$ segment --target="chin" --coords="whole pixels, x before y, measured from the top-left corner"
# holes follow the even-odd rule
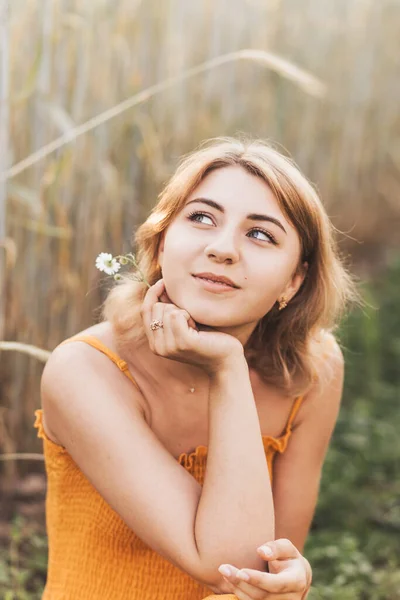
[[[197,324],[215,328],[230,327],[234,326],[231,319],[227,318],[226,310],[223,315],[218,313],[217,306],[215,310],[209,307],[207,308],[203,306],[199,307],[197,302],[193,303],[186,302],[184,306],[182,306],[191,316],[196,323]]]
[[[198,327],[202,327],[219,328],[227,326],[224,324],[222,324],[220,320],[216,320],[214,321],[209,319],[198,319],[194,317],[192,317]]]
[[[200,298],[197,294],[187,293],[190,291],[181,286],[175,287],[174,285],[166,286],[166,291],[172,303],[188,312],[196,323],[202,325],[210,327],[230,327],[234,325],[227,314],[226,305],[213,301],[211,294],[209,302]]]

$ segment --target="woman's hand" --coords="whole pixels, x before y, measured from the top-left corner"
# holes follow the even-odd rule
[[[156,284],[149,288],[144,299],[141,310],[141,314],[151,350],[156,354],[170,359],[195,365],[205,370],[208,374],[212,375],[232,362],[240,358],[244,359],[244,351],[243,346],[239,340],[231,335],[205,328],[206,331],[198,329],[195,322],[186,310],[179,308],[171,302],[166,293],[164,281],[160,279]],[[155,330],[151,329],[150,325],[153,320],[163,321],[163,327]]]
[[[305,599],[310,588],[312,579],[311,567],[308,562],[288,539],[279,539],[267,543],[258,549],[259,555],[267,561],[269,566],[269,573],[244,568],[240,570],[231,565],[222,565],[219,569],[225,580],[231,587],[229,593],[235,594],[239,600],[301,600]],[[228,567],[233,575],[227,576],[222,572],[221,567]]]

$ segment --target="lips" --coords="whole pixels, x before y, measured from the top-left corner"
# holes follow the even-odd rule
[[[206,272],[205,273],[201,273],[195,274],[192,276],[206,280],[208,280],[215,283],[219,283],[223,284],[228,285],[234,288],[239,288],[232,280],[224,276],[220,276],[212,273]]]

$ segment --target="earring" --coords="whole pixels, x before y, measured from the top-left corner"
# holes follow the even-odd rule
[[[280,310],[284,309],[287,305],[288,304],[286,296],[282,296],[282,298],[278,300],[279,304],[279,310]]]

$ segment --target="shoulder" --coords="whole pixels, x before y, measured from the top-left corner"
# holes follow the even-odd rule
[[[323,416],[329,419],[336,419],[339,410],[342,397],[345,363],[343,353],[337,340],[333,333],[325,330],[321,330],[318,335],[311,341],[311,351],[313,364],[314,376],[313,381],[309,389],[304,395],[301,407],[298,413],[295,424],[298,425],[301,421],[318,419],[318,415]]]
[[[113,397],[115,402],[131,401],[135,400],[144,413],[144,402],[138,388],[129,380],[109,357],[99,350],[84,342],[71,340],[67,343],[58,345],[51,354],[44,368],[40,383],[41,399],[45,425],[50,438],[57,442],[56,427],[52,425],[55,421],[55,415],[63,411],[79,411],[82,402],[87,401],[94,405],[93,399],[98,397],[104,390]],[[93,335],[115,353],[115,341],[108,327],[103,327],[99,324],[81,332],[76,335]]]
[[[110,364],[113,371],[116,369],[111,358],[88,343],[77,338],[86,336],[92,337],[99,341],[101,345],[108,349],[110,353],[117,357],[119,356],[116,336],[111,325],[108,320],[94,325],[79,332],[68,338],[59,344],[52,352],[46,364],[45,371],[55,370],[58,367],[63,368],[66,362],[71,365],[74,364],[80,370],[104,364]]]
[[[97,365],[107,361],[107,357],[88,344],[81,341],[69,338],[59,344],[51,353],[46,363],[43,373],[42,380],[45,382],[51,381],[53,376],[64,378],[86,370],[93,365]],[[73,336],[93,336],[113,350],[110,343],[110,335],[103,323],[102,323],[79,332]]]

